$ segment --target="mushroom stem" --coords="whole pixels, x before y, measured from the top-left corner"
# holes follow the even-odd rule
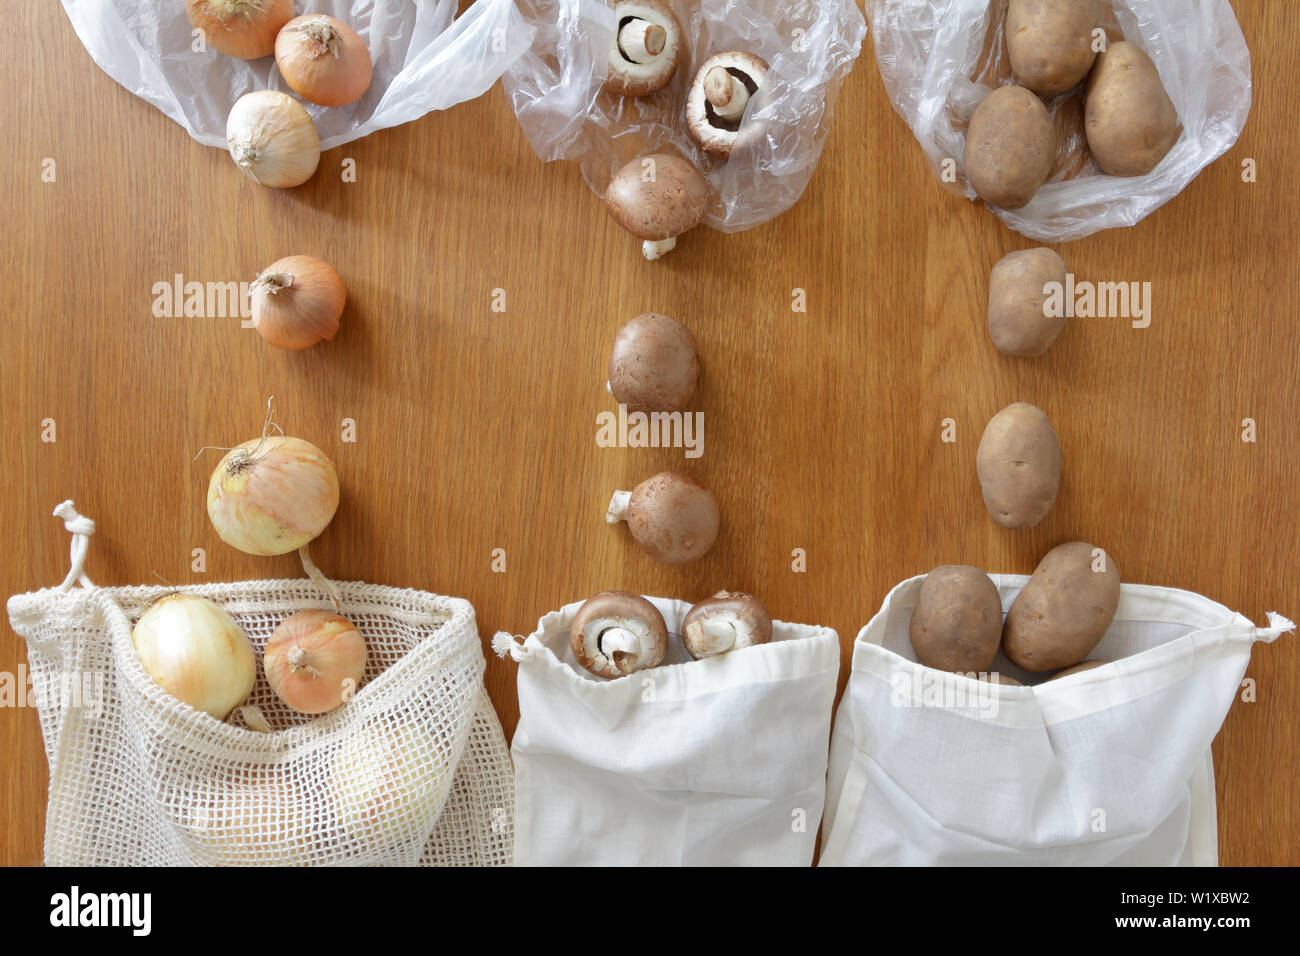
[[[626,520],[632,492],[618,489],[612,497],[607,510],[606,519],[607,523],[615,524]]]
[[[668,34],[664,28],[650,21],[637,18],[630,21],[619,31],[618,44],[621,51],[626,58],[635,63],[646,64],[664,51]]]
[[[719,117],[729,120],[741,119],[745,111],[749,96],[746,86],[724,67],[718,66],[709,70],[704,79],[704,89],[706,97]]]
[[[645,259],[652,261],[659,259],[664,255],[673,250],[676,245],[676,237],[671,237],[661,240],[644,240],[642,251]]]
[[[737,630],[733,622],[725,619],[705,619],[690,622],[686,629],[686,635],[692,648],[696,649],[696,656],[701,657],[720,654],[730,649],[736,641]]]
[[[598,647],[601,653],[612,662],[618,671],[625,674],[633,671],[640,656],[640,643],[636,635],[623,627],[613,626],[602,631],[598,638]]]

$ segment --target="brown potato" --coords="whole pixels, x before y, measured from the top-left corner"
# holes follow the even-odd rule
[[[1140,47],[1127,41],[1112,44],[1106,52],[1099,55],[1085,90],[1085,130],[1090,150],[1099,167],[1107,174],[1126,177],[1145,175],[1153,170],[1174,146],[1181,132],[1177,112],[1162,84],[1156,66]]]
[[[1002,648],[1008,658],[1023,669],[1036,672],[1072,667],[1092,652],[1107,630],[1117,610],[1121,587],[1119,572],[1109,555],[1084,542],[1070,542],[1056,547],[1044,557],[1009,609],[1003,629]]]
[[[1055,162],[1056,138],[1054,126],[1045,106],[1032,92],[1021,87],[1009,86],[997,89],[976,108],[967,131],[965,154],[966,171],[973,188],[986,203],[1007,209],[1018,209],[1028,204],[1050,173]]]
[[[989,284],[988,326],[991,339],[1000,352],[1017,357],[1035,357],[1044,354],[1056,339],[1066,323],[1066,316],[1049,317],[1044,314],[1046,295],[1043,288],[1050,282],[1066,284],[1067,268],[1063,259],[1051,249],[1038,248],[1010,253],[996,264],[990,275]]]
[[[1061,446],[1049,419],[1043,411],[1031,404],[1021,402],[1008,406],[994,416],[987,425],[977,450],[977,471],[985,504],[990,514],[999,525],[1015,530],[1033,528],[1051,511],[1059,491],[1063,460]]]
[[[1092,31],[1100,24],[1100,8],[1098,0],[1010,0],[1005,28],[1007,51],[1013,71],[1020,84],[1035,93],[1050,98],[1071,90],[1085,79],[1095,60]]]
[[[1002,603],[997,587],[982,570],[968,566],[941,566],[931,571],[922,583],[917,604],[909,623],[909,636],[918,660],[927,666],[959,673],[986,671],[993,661],[999,647],[1002,622]]]

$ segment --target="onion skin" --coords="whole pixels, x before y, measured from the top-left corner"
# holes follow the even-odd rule
[[[400,843],[424,842],[435,825],[451,789],[453,775],[447,756],[436,739],[418,725],[372,724],[344,740],[332,762],[330,795],[336,817],[351,837],[373,851],[382,851]]]
[[[206,861],[218,866],[281,865],[305,865],[311,861],[317,830],[311,817],[311,803],[291,781],[271,778],[254,778],[254,783],[232,782],[210,795],[206,803],[188,809],[185,829],[192,840],[200,846]]]
[[[132,642],[145,670],[155,682],[175,698],[221,721],[252,692],[256,676],[256,659],[248,638],[229,614],[210,600],[192,595],[178,594],[162,598],[147,609],[133,628]]]
[[[262,90],[245,94],[237,100],[228,116],[226,131],[228,150],[241,170],[261,185],[276,188],[292,188],[309,180],[318,166],[320,155],[319,137],[310,116],[301,103],[284,93],[272,90]]]
[[[324,14],[309,14],[292,19],[277,35],[274,46],[277,65],[287,84],[299,95],[316,104],[333,107],[348,105],[360,99],[369,87],[372,79],[372,66],[368,49],[356,31],[343,22]],[[322,40],[322,30],[328,39]]]
[[[258,59],[274,53],[277,34],[293,17],[293,0],[186,0],[186,13],[193,27],[204,31],[205,42],[218,52],[241,59]]]
[[[337,613],[313,609],[295,613],[283,621],[272,634],[264,651],[263,666],[270,686],[290,708],[305,714],[321,714],[341,706],[360,685],[364,674],[367,652],[365,641],[352,623]]]
[[[307,348],[322,340],[332,340],[337,332],[346,300],[346,288],[337,271],[323,260],[308,256],[290,256],[278,260],[260,274],[252,289],[252,322],[264,341],[279,348],[297,350]]]
[[[298,549],[317,537],[331,521],[339,502],[338,476],[331,461],[319,448],[298,438],[270,436],[247,441],[229,452],[212,472],[206,501],[209,517],[222,540],[246,553],[267,556],[284,554]]]

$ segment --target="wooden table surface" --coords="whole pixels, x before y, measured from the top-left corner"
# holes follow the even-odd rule
[[[1153,282],[1154,321],[1142,331],[1116,320],[1073,320],[1046,358],[1019,362],[996,353],[985,333],[986,276],[1001,255],[1032,245],[980,207],[941,191],[883,92],[869,41],[844,88],[823,160],[801,202],[772,223],[734,236],[699,228],[664,262],[647,263],[567,163],[541,164],[524,141],[499,86],[480,99],[324,154],[317,177],[296,191],[265,190],[93,66],[57,3],[22,4],[0,47],[13,90],[4,99],[2,264],[7,287],[0,410],[5,471],[0,500],[0,591],[7,595],[59,583],[66,570],[68,536],[50,509],[68,496],[98,524],[86,570],[98,584],[198,583],[301,575],[295,558],[255,559],[221,544],[203,507],[214,456],[192,461],[202,445],[230,445],[258,434],[269,395],[286,430],[321,445],[339,466],[343,505],[312,553],[329,576],[437,591],[472,601],[485,644],[498,629],[527,634],[541,614],[606,587],[697,599],[725,586],[760,593],[777,618],[833,626],[842,638],[844,683],[852,640],[896,582],[945,562],[1027,574],[1054,544],[1078,538],[1106,547],[1128,581],[1193,589],[1263,622],[1266,610],[1300,614],[1296,373],[1300,339],[1294,306],[1300,202],[1291,75],[1300,57],[1300,27],[1277,0],[1235,0],[1253,58],[1255,104],[1241,141],[1175,199],[1139,225],[1058,247],[1079,276]],[[1214,746],[1224,864],[1299,863],[1300,665],[1293,637],[1253,651],[1256,702],[1236,702]],[[603,390],[609,345],[619,324],[646,309],[672,313],[695,331],[704,361],[705,456],[687,461],[680,450],[597,448],[595,415],[614,406]],[[338,339],[300,354],[275,351],[235,320],[152,317],[153,285],[178,273],[203,280],[249,279],[279,256],[317,254],[340,269],[350,296]],[[1039,404],[1053,419],[1065,450],[1065,479],[1055,510],[1031,532],[1003,531],[985,514],[975,474],[976,443],[989,416],[1018,399]],[[610,493],[669,467],[698,476],[718,495],[725,528],[712,554],[684,569],[655,565],[602,516]],[[47,774],[35,710],[0,711],[0,863],[40,862]],[[509,736],[516,722],[515,664],[489,656],[486,683]],[[17,672],[26,650],[5,622],[0,671]],[[343,158],[356,159],[357,182],[339,182]],[[1258,183],[1242,183],[1243,159],[1257,161]],[[791,311],[793,289],[807,290],[807,313]],[[957,442],[939,440],[944,418],[956,420]],[[206,573],[191,571],[192,549],[206,549]],[[42,159],[56,160],[57,182],[42,182]],[[1257,422],[1257,442],[1241,441],[1243,418]],[[356,443],[341,440],[342,420],[356,421]],[[792,571],[792,550],[806,551],[806,572]],[[492,311],[494,289],[506,290],[506,312]],[[493,549],[505,549],[506,571],[493,572]]]

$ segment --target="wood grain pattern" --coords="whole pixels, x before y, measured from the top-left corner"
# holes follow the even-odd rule
[[[845,650],[895,582],[944,562],[1026,573],[1054,543],[1080,537],[1110,549],[1128,580],[1197,590],[1261,622],[1266,610],[1300,613],[1296,474],[1297,226],[1300,216],[1290,72],[1300,57],[1300,29],[1276,1],[1235,2],[1254,59],[1255,107],[1241,142],[1177,198],[1138,226],[1059,248],[1079,275],[1154,282],[1155,319],[1145,331],[1107,320],[1074,320],[1045,359],[1029,362],[1000,357],[983,329],[987,272],[1004,253],[1031,245],[979,207],[941,191],[885,96],[869,45],[843,90],[824,159],[801,204],[774,222],[738,236],[696,229],[660,264],[645,263],[568,164],[541,164],[529,150],[498,87],[480,100],[327,153],[314,180],[294,192],[264,190],[93,66],[56,3],[22,4],[0,44],[12,91],[4,99],[2,263],[8,291],[0,369],[4,473],[0,511],[0,593],[12,594],[58,583],[65,571],[67,536],[49,510],[67,496],[99,524],[87,570],[98,584],[182,583],[300,575],[294,558],[255,559],[222,545],[205,518],[204,491],[216,455],[191,461],[202,445],[230,445],[257,434],[269,394],[283,426],[329,451],[341,472],[343,506],[312,552],[330,576],[433,590],[473,601],[485,641],[498,629],[527,634],[542,613],[606,587],[696,599],[724,586],[758,592],[779,618],[835,626]],[[1300,671],[1293,638],[1254,650],[1258,702],[1235,704],[1215,745],[1222,860],[1230,865],[1300,862],[1300,824],[1293,788],[1300,771]],[[706,455],[695,462],[672,450],[598,449],[595,439],[609,345],[620,323],[648,308],[676,315],[694,330],[703,352]],[[277,353],[234,320],[153,318],[151,286],[172,277],[245,281],[278,256],[318,254],[340,269],[351,296],[337,341],[300,354]],[[1065,483],[1055,511],[1031,533],[1005,532],[985,515],[975,476],[975,448],[987,418],[1016,399],[1047,409],[1066,449]],[[610,491],[672,466],[700,477],[720,498],[725,531],[710,557],[686,569],[655,566],[601,517]],[[47,776],[35,711],[0,711],[0,863],[39,863]],[[509,734],[516,723],[515,665],[490,656],[486,682]],[[5,621],[0,670],[16,672],[26,652]],[[1238,440],[1243,417],[1258,421],[1258,443]],[[1258,161],[1259,183],[1241,183],[1242,158]],[[189,570],[194,547],[208,549],[206,575]],[[940,443],[940,421],[955,418],[959,441]],[[342,158],[357,160],[357,183],[340,183]],[[807,573],[791,572],[791,549],[807,549]],[[790,311],[792,289],[807,290],[808,313]],[[42,158],[57,160],[58,182],[41,182]],[[357,421],[356,444],[339,440],[343,418]],[[492,549],[506,549],[507,572],[491,572]],[[44,418],[57,422],[57,443],[40,441]],[[507,291],[507,312],[490,311],[496,288]]]

